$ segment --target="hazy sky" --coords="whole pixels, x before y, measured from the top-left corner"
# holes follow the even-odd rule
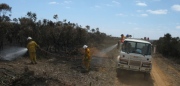
[[[118,36],[118,37],[122,34],[131,34],[133,37],[138,38],[148,37],[151,39],[157,39],[164,36],[164,34],[169,33],[174,37],[180,37],[180,0],[0,0],[0,3],[5,3],[11,6],[12,8],[12,14],[11,19],[15,18],[24,17],[28,11],[30,11],[37,14],[37,16],[38,20],[43,19],[48,19],[54,21],[53,16],[53,15],[57,14],[59,18],[60,19],[57,20],[62,21],[65,19],[73,23],[77,23],[83,27],[87,25],[89,25],[91,29],[94,28],[99,28],[100,31],[113,36]]]

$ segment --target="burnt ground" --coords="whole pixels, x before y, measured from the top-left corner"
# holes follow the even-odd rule
[[[37,58],[38,64],[29,64],[30,61],[28,57],[24,57],[11,61],[0,61],[0,86],[179,86],[180,82],[180,66],[178,65],[158,54],[153,55],[153,68],[151,72],[150,76],[148,79],[144,78],[144,73],[140,72],[129,71],[116,69],[116,58],[119,52],[116,48],[111,51],[107,53],[98,53],[101,51],[95,48],[91,48],[92,55],[91,68],[90,72],[84,72],[84,69],[81,63],[82,63],[81,58],[82,58],[81,54],[80,56],[66,57],[71,59],[66,59],[58,57],[50,56],[47,58]]]
[[[91,68],[90,72],[85,72],[83,67],[81,63],[82,63],[82,59],[81,61],[82,56],[70,57],[68,57],[72,59],[63,59],[56,57],[50,56],[52,57],[38,59],[38,64],[30,64],[30,61],[28,57],[24,57],[11,61],[0,61],[0,75],[1,77],[0,82],[0,86],[90,86],[88,85],[95,86],[102,86],[115,85],[116,70],[115,66],[114,57],[117,55],[113,54],[113,53],[117,53],[117,49],[115,49],[111,51],[112,53],[101,53],[97,55],[93,55],[92,58],[91,64]],[[99,52],[98,51],[97,49],[92,48],[91,50],[94,54]]]

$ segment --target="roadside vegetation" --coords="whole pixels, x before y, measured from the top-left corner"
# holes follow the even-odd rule
[[[172,37],[171,34],[168,33],[163,36],[165,37],[161,37],[156,41],[154,42],[157,47],[157,51],[165,57],[166,57],[175,61],[180,64],[180,38],[178,37]]]

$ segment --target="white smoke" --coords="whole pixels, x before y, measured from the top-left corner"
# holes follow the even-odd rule
[[[13,60],[22,56],[27,52],[27,48],[21,47],[12,47],[10,48],[4,49],[4,50],[0,52],[0,59],[4,60],[8,60],[9,61]]]

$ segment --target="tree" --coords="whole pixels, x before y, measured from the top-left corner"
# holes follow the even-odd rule
[[[58,15],[56,13],[53,17],[55,19],[56,19],[57,22],[58,20]]]
[[[171,34],[168,33],[164,35],[165,41],[168,42],[172,39]]]
[[[159,40],[158,39],[156,43],[157,47],[157,51],[163,55],[167,57],[172,57],[176,58],[180,57],[180,43],[179,39],[180,41],[179,37],[175,37],[173,38],[172,39],[171,34],[168,33],[163,36],[165,37],[160,37]]]
[[[94,33],[95,31],[95,29],[91,29],[91,32]]]
[[[96,31],[99,32],[99,28],[96,28]]]
[[[65,19],[63,21],[65,24],[67,20]]]
[[[16,23],[18,23],[18,19],[16,18],[15,18],[12,20]]]
[[[88,25],[86,25],[86,29],[89,31],[90,30],[90,26]]]
[[[6,15],[6,12],[9,12],[7,11],[11,12],[11,7],[8,5],[4,3],[0,4],[0,17],[2,13],[2,15]]]
[[[48,20],[47,19],[43,19],[43,24],[44,26],[47,25]]]
[[[37,17],[36,18],[36,13],[28,12],[27,11],[27,15],[34,23],[36,21]]]
[[[11,15],[12,14],[6,15],[7,12],[11,12],[11,7],[8,5],[4,3],[3,3],[1,4],[0,5],[0,22],[5,21],[10,21],[10,18],[9,18]]]
[[[8,5],[4,3],[1,3],[0,6],[0,49],[3,49],[3,46],[5,37],[6,37],[11,34],[8,33],[10,33],[9,29],[10,30],[11,27],[12,29],[11,25],[13,25],[9,22],[10,20],[10,18],[8,18],[12,15],[8,14],[10,15],[6,15],[7,12],[11,12],[11,7]]]

